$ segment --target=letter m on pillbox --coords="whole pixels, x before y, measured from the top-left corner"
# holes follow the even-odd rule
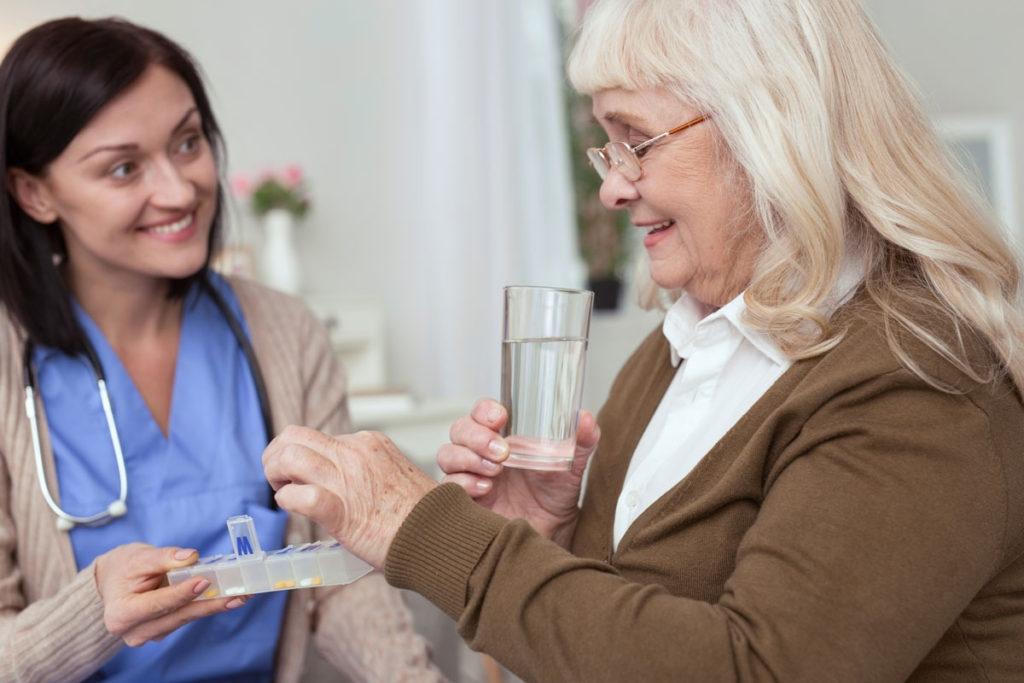
[[[227,524],[235,556],[248,556],[261,557],[263,553],[255,528],[253,519],[248,515],[239,515],[228,519]]]

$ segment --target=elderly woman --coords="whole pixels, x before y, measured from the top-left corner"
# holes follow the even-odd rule
[[[339,438],[290,429],[264,453],[265,469],[283,507],[312,516],[399,586],[419,591],[457,619],[463,637],[528,680],[849,680],[1024,680],[1024,364],[1018,269],[1004,241],[951,168],[931,128],[856,0],[607,0],[596,3],[585,20],[568,66],[575,87],[592,94],[594,112],[612,142],[592,153],[607,208],[626,210],[644,237],[651,279],[670,303],[662,330],[654,330],[625,364],[597,421],[603,431],[578,508],[583,467],[600,440],[595,420],[583,414],[574,470],[560,474],[504,469],[503,408],[485,400],[456,425],[437,459],[451,482],[436,486],[410,466],[385,438],[371,433]]]

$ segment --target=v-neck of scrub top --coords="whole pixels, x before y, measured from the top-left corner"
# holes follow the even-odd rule
[[[265,548],[283,546],[286,512],[271,509],[271,493],[262,471],[261,454],[266,444],[264,425],[251,368],[224,315],[203,287],[196,285],[185,295],[167,436],[160,428],[120,359],[91,317],[76,304],[74,313],[102,364],[123,451],[129,486],[126,515],[100,527],[77,527],[70,532],[77,567],[84,568],[99,555],[121,544],[138,541],[158,546],[196,547],[203,556],[232,552],[224,520],[235,514],[251,514]],[[269,680],[286,597],[281,593],[255,597],[243,608],[185,626],[160,642],[120,652],[90,680],[133,681],[144,671],[156,681],[202,680],[240,676],[248,680]],[[46,412],[62,507],[72,515],[88,515],[104,509],[120,495],[117,466],[93,371],[87,360],[38,346],[34,355],[40,396]],[[241,308],[228,282],[212,274],[210,280],[249,336]]]

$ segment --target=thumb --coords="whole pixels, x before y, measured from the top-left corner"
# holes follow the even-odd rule
[[[585,451],[588,457],[593,452],[597,445],[600,438],[600,429],[593,414],[589,411],[583,410],[580,415],[577,432],[576,449],[577,456],[579,456],[581,451]]]
[[[311,484],[301,484],[291,483],[279,488],[275,495],[275,500],[283,510],[309,518],[325,529],[338,540],[344,543],[343,539],[337,537],[345,519],[345,513],[340,499],[319,486]]]
[[[581,411],[578,425],[577,434],[576,450],[572,466],[572,472],[579,475],[583,473],[590,458],[594,452],[600,439],[600,429],[593,414],[588,411]]]

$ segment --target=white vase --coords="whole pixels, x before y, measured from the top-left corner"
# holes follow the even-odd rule
[[[283,209],[274,209],[267,212],[262,219],[264,238],[261,256],[261,274],[264,281],[268,286],[290,294],[298,294],[301,289],[299,259],[295,248],[293,235],[295,226],[295,219],[292,214]]]

